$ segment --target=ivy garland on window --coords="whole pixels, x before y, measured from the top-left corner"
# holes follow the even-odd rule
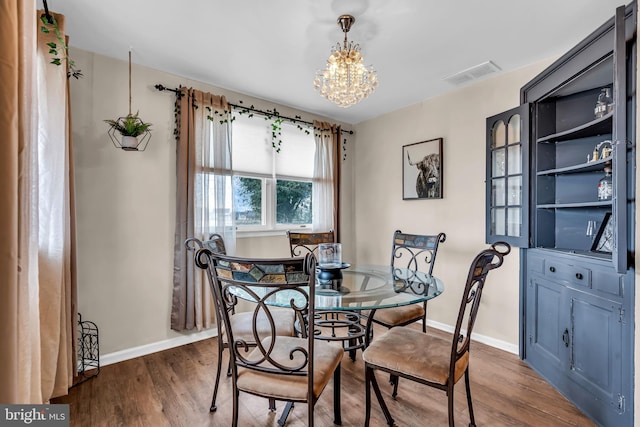
[[[51,33],[50,26],[56,36],[57,42],[48,42],[47,45],[49,48],[49,54],[52,55],[52,59],[50,63],[58,66],[62,65],[64,60],[66,60],[68,65],[67,78],[73,77],[77,79],[83,76],[81,70],[77,68],[74,61],[68,56],[68,47],[59,30],[58,23],[54,16],[43,14],[40,18],[42,24],[40,27],[41,32],[47,34]]]
[[[264,111],[257,110],[253,105],[248,107],[232,105],[232,108],[236,108],[239,114],[247,114],[247,118],[253,118],[256,112],[267,120],[272,120],[272,132],[271,136],[272,142],[272,147],[279,153],[281,149],[281,126],[284,121],[288,121],[296,124],[297,129],[308,135],[310,134],[309,129],[300,125],[297,122],[302,120],[301,116],[297,115],[292,119],[281,115],[276,109]],[[174,108],[175,122],[174,134],[177,140],[179,137],[179,126],[178,119],[180,112],[180,99],[186,95],[181,91],[182,85],[177,89],[169,89],[158,83],[155,87],[159,91],[170,90],[176,93],[175,106]],[[234,116],[230,116],[231,110],[214,110],[208,106],[206,108],[209,113],[206,118],[212,122],[218,120],[220,124],[230,123],[236,120]],[[347,137],[345,136],[342,142],[343,157],[342,160],[345,161],[347,157],[346,151]],[[314,126],[314,132],[324,131],[329,129],[318,128]],[[191,106],[196,109],[199,108],[194,99]],[[343,131],[343,135],[347,134],[353,134],[353,131]],[[243,104],[243,100],[239,100],[239,104]],[[315,137],[320,136],[316,132]]]
[[[272,110],[267,110],[258,114],[264,117],[264,120],[271,121],[271,141],[272,147],[278,154],[281,150],[282,138],[282,124],[286,121],[291,121],[291,120],[280,115],[276,108]],[[235,120],[235,117],[228,118],[230,111],[225,110],[221,111],[213,111],[213,115],[209,114],[206,118],[212,121],[219,120],[220,124],[232,122]],[[236,108],[238,115],[247,114],[247,117],[253,118],[255,109],[254,105],[247,107],[241,106]],[[308,135],[311,132],[306,128],[295,122],[295,120],[302,120],[300,116],[295,116],[294,122],[296,125],[297,129]],[[211,113],[212,111],[210,107],[206,109]],[[242,99],[238,103],[243,104]],[[213,117],[219,115],[219,118]]]
[[[301,116],[297,115],[293,119],[283,116],[282,117],[275,107],[273,110],[261,111],[257,114],[263,116],[266,121],[271,120],[271,139],[272,147],[278,154],[281,150],[282,122],[289,121],[296,124],[297,129],[309,136],[310,132],[309,129],[298,124],[297,121],[302,121]],[[214,110],[207,105],[206,109],[209,113],[206,118],[211,121],[219,121],[220,124],[231,123],[235,120],[234,116],[229,117],[231,110]],[[239,106],[233,106],[240,115],[247,114],[247,118],[254,118],[256,109],[253,104],[249,107]],[[345,137],[343,144],[343,160],[346,160],[346,145],[347,141]],[[176,100],[176,108],[174,111],[177,115],[179,100],[182,96],[179,91]],[[314,126],[314,132],[325,130]],[[193,107],[198,108],[194,100]],[[238,104],[244,104],[241,99]]]

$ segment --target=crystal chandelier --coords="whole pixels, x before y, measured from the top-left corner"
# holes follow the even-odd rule
[[[344,33],[344,41],[342,46],[338,44],[332,48],[332,52],[327,61],[325,69],[317,72],[314,81],[314,87],[324,97],[341,107],[346,108],[359,102],[373,92],[378,84],[376,73],[371,66],[364,66],[359,44],[347,41],[347,34],[356,19],[350,15],[342,15],[336,20]]]

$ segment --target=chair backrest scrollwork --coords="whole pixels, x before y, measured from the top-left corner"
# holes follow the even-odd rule
[[[242,298],[252,302],[252,326],[255,348],[249,345],[241,339],[235,336],[228,311],[221,310],[225,329],[228,333],[228,340],[231,351],[232,374],[236,379],[238,367],[259,371],[290,375],[308,375],[312,385],[313,369],[313,334],[307,334],[307,321],[314,316],[315,274],[309,274],[315,271],[315,258],[311,255],[301,258],[263,259],[234,257],[215,253],[206,248],[197,250],[196,259],[197,266],[206,270],[216,306],[222,306],[242,293]],[[294,311],[299,331],[307,340],[307,348],[297,347],[284,354],[274,351],[276,340],[285,340],[290,338],[277,335],[275,322],[272,310],[285,308]],[[269,325],[267,335],[259,335],[258,322],[265,322]]]
[[[214,233],[209,236],[209,239],[204,241],[204,242],[197,238],[190,238],[185,241],[186,250],[195,251],[200,248],[207,247],[214,253],[226,254],[226,248],[223,237],[220,234]]]
[[[396,284],[396,288],[401,285],[404,291],[408,290],[418,294],[425,292],[427,287],[431,282],[430,277],[432,274],[439,245],[447,239],[445,233],[440,233],[436,235],[423,235],[404,233],[399,230],[395,230],[393,238],[391,257],[391,264],[393,275],[400,281]]]

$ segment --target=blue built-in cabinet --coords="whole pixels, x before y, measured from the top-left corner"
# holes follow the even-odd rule
[[[505,240],[521,248],[520,313],[520,356],[599,426],[634,426],[634,372],[635,146],[636,88],[636,1],[613,11],[614,16],[522,88],[520,107],[487,118],[487,177],[486,230],[487,242]]]
[[[615,272],[606,260],[545,249],[527,249],[523,264],[526,269],[522,292],[526,303],[523,322],[524,332],[524,359],[537,371],[600,426],[633,426],[633,321],[632,304],[634,279],[632,270],[623,275]]]

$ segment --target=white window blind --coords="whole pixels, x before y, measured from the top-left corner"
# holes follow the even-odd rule
[[[269,176],[306,178],[311,179],[313,175],[315,147],[313,136],[313,130],[310,126],[307,133],[303,130],[298,129],[296,125],[285,122],[281,124],[281,135],[276,137],[275,141],[282,140],[280,152],[276,152],[272,145],[272,122],[259,116],[248,117],[247,114],[236,114],[233,124],[233,142],[232,155],[234,173],[245,173]]]

